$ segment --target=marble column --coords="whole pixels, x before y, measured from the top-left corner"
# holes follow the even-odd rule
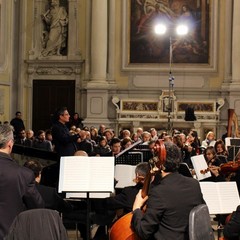
[[[109,127],[111,123],[108,118],[109,107],[108,105],[109,97],[108,93],[109,85],[107,80],[108,64],[108,36],[109,32],[108,27],[108,0],[92,0],[88,6],[91,10],[91,15],[90,22],[91,30],[89,33],[89,39],[90,43],[89,54],[90,57],[89,62],[89,69],[90,73],[89,76],[89,80],[86,86],[87,92],[87,116],[85,119],[84,124],[89,126],[93,125],[97,127],[100,124],[104,124]]]
[[[91,69],[90,79],[91,85],[93,84],[102,85],[100,84],[106,85],[107,69],[107,52],[108,40],[108,0],[93,0],[92,3],[92,10],[91,33]]]
[[[233,19],[232,40],[232,81],[230,85],[229,106],[229,108],[233,108],[238,116],[240,115],[240,99],[239,95],[240,87],[240,67],[239,69],[240,61],[240,48],[239,44],[240,32],[240,20],[239,16],[240,2],[239,0],[234,0],[233,5]]]
[[[239,14],[240,6],[240,2],[239,0],[235,0],[234,2],[233,11],[233,29],[232,34],[233,32],[232,39],[232,82],[234,83],[238,82],[240,85],[240,70],[239,66],[240,62],[240,47],[239,43],[240,35],[240,21]]]

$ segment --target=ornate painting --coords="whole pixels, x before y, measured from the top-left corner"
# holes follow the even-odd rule
[[[215,110],[215,104],[211,102],[212,103],[196,102],[178,102],[177,107],[178,112],[183,112],[189,107],[194,109],[194,111],[199,112],[214,112]]]
[[[174,63],[209,64],[210,54],[210,24],[211,0],[129,0],[130,13],[129,46],[129,64],[148,63],[169,63],[170,57],[170,44],[172,48],[171,61]],[[189,31],[187,35],[179,37],[175,33],[175,28],[178,23],[182,23],[188,25]],[[154,30],[156,24],[165,22],[167,26],[167,32],[163,35],[157,35]]]

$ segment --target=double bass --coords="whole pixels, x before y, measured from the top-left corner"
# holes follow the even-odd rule
[[[132,212],[130,212],[119,219],[114,223],[109,232],[109,239],[112,240],[141,240],[137,235],[132,229],[131,226]],[[157,140],[154,147],[154,152],[156,156],[152,159],[150,159],[149,163],[151,167],[151,168],[150,172],[146,176],[142,190],[142,196],[143,198],[147,196],[152,176],[156,173],[156,172],[161,170],[161,166],[164,162],[166,158],[166,153],[165,146],[163,140]]]

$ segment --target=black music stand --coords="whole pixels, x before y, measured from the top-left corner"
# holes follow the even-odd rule
[[[86,227],[87,231],[87,239],[90,240],[90,220],[91,204],[90,199],[92,193],[110,193],[114,192],[114,157],[93,157],[73,156],[68,157],[61,157],[60,162],[59,187],[59,192],[84,193],[86,193],[87,213]]]
[[[180,163],[179,165],[178,172],[183,175],[189,177],[193,177],[191,172],[187,164],[185,163]]]
[[[136,152],[128,152],[125,154],[115,158],[115,165],[119,164],[130,165],[136,165],[142,162],[143,162],[143,153],[138,151]]]

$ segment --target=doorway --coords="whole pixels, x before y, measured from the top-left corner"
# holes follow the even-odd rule
[[[32,124],[32,128],[35,133],[39,130],[45,130],[51,128],[51,117],[54,113],[57,108],[62,107],[67,107],[71,116],[75,111],[75,80],[33,80],[33,95]]]

